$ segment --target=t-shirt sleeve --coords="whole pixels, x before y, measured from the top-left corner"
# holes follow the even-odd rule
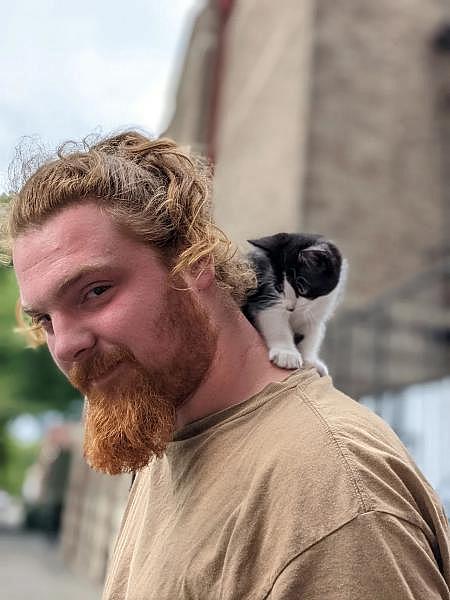
[[[438,549],[431,547],[424,533],[417,526],[389,514],[373,511],[358,516],[327,536],[299,555],[293,557],[278,575],[267,598],[273,600],[450,600],[448,585],[441,574],[439,566],[440,558]]]

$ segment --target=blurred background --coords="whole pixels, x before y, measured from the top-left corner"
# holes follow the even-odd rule
[[[208,156],[215,164],[215,201],[217,221],[244,251],[246,239],[280,231],[320,232],[337,243],[350,262],[346,297],[329,327],[322,352],[338,387],[382,416],[396,431],[450,510],[450,1],[414,0],[405,4],[389,0],[302,0],[211,0],[131,1],[127,4],[81,1],[72,6],[47,1],[31,6],[23,1],[8,7],[2,57],[4,78],[1,111],[0,175],[5,202],[8,192],[7,166],[22,135],[36,136],[49,148],[66,139],[78,139],[91,132],[138,126],[155,135],[166,134]],[[14,578],[13,558],[25,560],[72,597],[97,598],[130,485],[130,478],[95,475],[80,459],[80,400],[53,368],[45,350],[29,351],[14,330],[14,308],[17,296],[13,272],[0,270],[0,554],[2,581]]]

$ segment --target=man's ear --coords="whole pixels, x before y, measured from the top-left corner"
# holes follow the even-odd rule
[[[192,285],[198,290],[205,290],[211,286],[215,279],[215,270],[213,256],[205,256],[197,261],[195,264],[190,267],[190,273],[192,280]]]

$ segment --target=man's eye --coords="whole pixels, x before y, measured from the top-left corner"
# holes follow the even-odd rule
[[[41,327],[45,329],[49,328],[51,325],[51,318],[48,314],[44,314],[42,315],[36,315],[32,317],[32,325],[37,327]]]
[[[92,288],[87,292],[86,297],[86,298],[93,297],[91,296],[97,297],[101,295],[111,287],[112,286],[106,285],[100,285]]]

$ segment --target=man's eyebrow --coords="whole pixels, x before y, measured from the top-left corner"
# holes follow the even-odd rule
[[[88,275],[93,274],[111,267],[112,266],[102,263],[97,264],[91,264],[80,267],[73,273],[65,277],[61,284],[57,287],[55,292],[50,295],[51,299],[56,299],[60,298],[73,286],[83,278]],[[35,317],[43,313],[42,312],[31,307],[26,306],[22,306],[22,311],[31,317]]]
[[[110,265],[100,264],[93,264],[89,265],[85,265],[77,269],[73,274],[66,276],[62,283],[58,286],[54,294],[54,298],[59,298],[64,295],[67,291],[69,289],[76,284],[83,278],[87,275],[91,275],[107,268]]]
[[[18,307],[26,314],[30,317],[32,318],[37,316],[41,314],[40,312],[26,306],[21,306],[19,303]]]

